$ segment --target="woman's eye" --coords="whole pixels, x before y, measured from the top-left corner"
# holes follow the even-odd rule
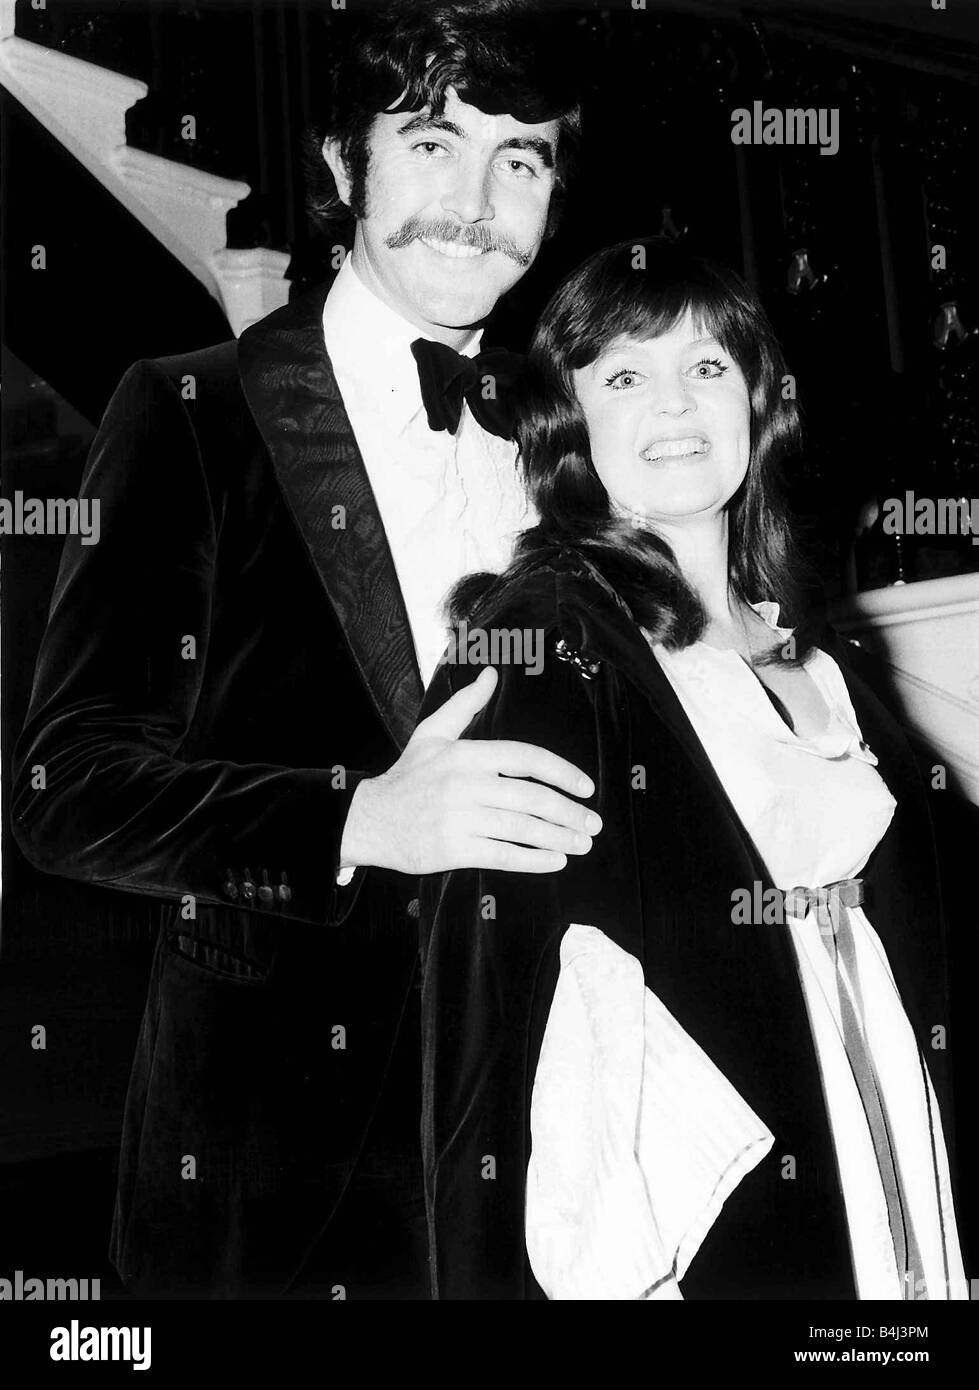
[[[696,379],[705,380],[714,379],[723,375],[728,369],[727,365],[716,359],[702,359],[691,368],[690,372]]]
[[[607,378],[605,384],[613,389],[620,390],[633,389],[638,383],[641,375],[637,372],[629,369],[621,369]]]

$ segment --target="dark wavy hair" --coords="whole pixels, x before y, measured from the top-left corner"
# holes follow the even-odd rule
[[[756,296],[735,273],[691,253],[670,240],[647,238],[618,244],[594,254],[564,280],[543,311],[535,331],[518,414],[517,435],[526,485],[541,520],[518,538],[511,567],[501,576],[472,575],[455,586],[448,604],[449,619],[456,623],[492,590],[495,594],[556,553],[572,552],[608,585],[636,622],[670,650],[686,647],[701,637],[707,619],[699,597],[681,573],[670,545],[649,526],[638,527],[615,511],[592,462],[586,423],[573,389],[572,372],[592,364],[617,337],[652,338],[670,330],[689,309],[699,332],[712,336],[733,356],[744,376],[750,399],[750,459],[745,479],[728,504],[730,577],[732,591],[746,603],[773,598],[796,628],[793,659],[800,662],[811,648],[821,620],[818,582],[794,545],[782,485],[783,467],[802,447],[796,400],[783,397],[784,359],[772,328]],[[760,661],[787,659],[779,642]]]
[[[396,0],[358,20],[352,16],[349,41],[335,59],[324,90],[323,106],[302,138],[307,211],[314,224],[326,233],[350,216],[364,217],[370,132],[377,114],[430,111],[441,116],[449,86],[455,88],[460,98],[488,115],[508,114],[525,123],[560,122],[554,186],[544,234],[550,237],[556,228],[580,137],[580,102],[586,61],[582,30],[569,15],[543,14],[535,0]],[[336,138],[352,184],[349,208],[341,199],[321,149],[325,138]]]

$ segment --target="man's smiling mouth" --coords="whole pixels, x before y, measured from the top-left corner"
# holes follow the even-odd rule
[[[702,436],[692,435],[656,441],[644,447],[640,452],[640,457],[649,462],[654,462],[666,459],[683,458],[706,454],[710,449],[710,443]]]
[[[451,258],[462,259],[471,259],[487,254],[486,250],[479,247],[466,245],[461,243],[438,240],[422,236],[418,238],[426,247]]]

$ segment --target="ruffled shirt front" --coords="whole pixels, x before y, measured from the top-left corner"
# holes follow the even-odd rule
[[[771,1148],[774,1136],[723,1076],[723,1059],[709,1059],[645,985],[640,963],[588,924],[571,924],[562,941],[560,973],[545,1032],[532,1100],[526,1222],[528,1254],[538,1282],[551,1298],[680,1298],[682,1277],[729,1193]],[[859,1298],[968,1298],[952,1204],[947,1157],[936,1096],[879,938],[860,906],[847,908],[842,925],[811,905],[793,902],[783,929],[790,933],[817,1055],[840,1177]],[[819,887],[858,876],[889,824],[896,806],[862,737],[840,669],[827,653],[814,649],[804,665],[827,706],[828,721],[815,736],[800,738],[779,717],[753,672],[736,653],[699,642],[677,653],[652,647],[777,888]],[[884,1182],[856,1076],[855,1046],[843,1015],[856,1020],[893,1145],[917,1262],[912,1282],[898,1267]],[[792,634],[777,625],[778,604],[754,605],[780,639]],[[846,951],[838,951],[837,930],[845,930]]]
[[[406,321],[361,282],[349,256],[343,263],[327,295],[323,312],[323,336],[341,395],[376,500],[405,603],[422,683],[429,684],[450,635],[441,610],[450,588],[463,576],[478,571],[502,572],[509,563],[516,536],[537,519],[517,469],[515,444],[484,431],[464,404],[456,435],[429,428],[410,342],[428,335]],[[476,331],[461,353],[471,357],[480,350],[481,334]]]

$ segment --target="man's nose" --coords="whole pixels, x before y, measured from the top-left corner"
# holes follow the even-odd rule
[[[492,202],[490,171],[480,162],[461,159],[453,170],[451,178],[441,200],[443,209],[466,224],[493,218],[495,214]]]

